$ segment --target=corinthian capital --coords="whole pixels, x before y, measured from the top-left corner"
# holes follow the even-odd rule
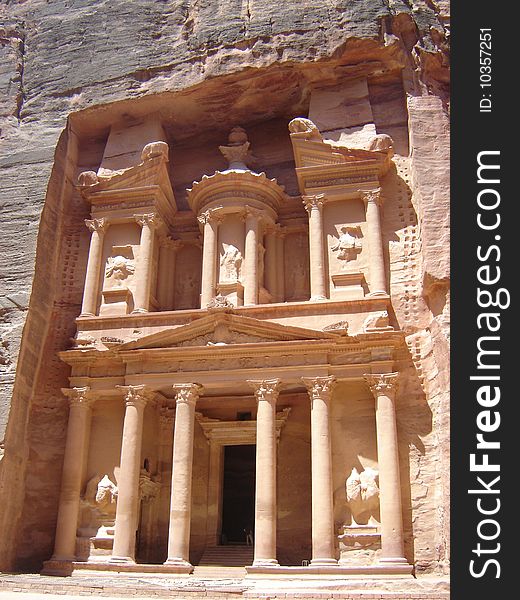
[[[62,392],[69,400],[70,406],[77,406],[85,408],[89,408],[94,402],[94,398],[90,387],[86,386],[84,387],[62,388]]]
[[[257,402],[264,400],[276,400],[278,396],[281,383],[281,379],[275,378],[277,379],[263,380],[247,380],[247,383],[253,387],[255,395]]]
[[[99,234],[103,234],[108,226],[108,222],[106,218],[101,218],[99,219],[85,220],[85,224],[90,231],[92,232],[96,231]]]
[[[164,223],[157,213],[147,213],[149,214],[134,215],[135,221],[142,227],[146,226],[152,229],[158,228]]]
[[[197,217],[198,222],[202,225],[209,223],[219,223],[223,220],[219,210],[217,209],[209,209],[202,213]]]
[[[337,381],[335,376],[328,376],[324,377],[303,377],[302,380],[307,388],[311,400],[321,399],[325,400],[329,400]]]
[[[172,386],[175,394],[176,404],[187,404],[191,403],[195,404],[199,397],[202,387],[200,384],[194,383],[190,383],[186,384],[175,384]]]
[[[126,386],[119,386],[119,385],[115,388],[122,390],[125,394],[125,402],[126,406],[134,406],[138,408],[144,408],[145,404],[152,398],[152,393],[150,389],[146,385]]]
[[[381,188],[361,192],[361,197],[366,207],[367,203],[374,203],[379,206],[381,202]]]
[[[381,395],[385,395],[391,397],[395,396],[397,390],[399,374],[397,371],[392,373],[376,374],[366,374],[364,377],[369,386],[371,391],[375,398]]]
[[[325,194],[319,194],[315,195],[308,195],[302,196],[302,201],[307,212],[310,216],[312,210],[321,210],[325,198]]]

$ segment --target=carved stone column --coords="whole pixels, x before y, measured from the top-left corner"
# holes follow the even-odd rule
[[[266,249],[265,256],[265,284],[268,291],[271,295],[273,303],[274,302],[278,301],[279,296],[278,285],[278,272],[279,266],[277,254],[277,244],[276,225],[272,224],[266,229],[265,244]]]
[[[182,245],[181,240],[174,240],[168,237],[164,237],[161,241],[159,263],[159,277],[158,298],[160,306],[162,310],[172,310],[174,307],[174,291],[176,260],[176,254]]]
[[[63,393],[69,398],[70,406],[59,502],[54,552],[51,560],[62,560],[71,561],[75,559],[76,537],[81,489],[84,473],[88,448],[88,442],[93,402],[89,387],[62,389]]]
[[[275,234],[276,238],[276,265],[277,287],[277,296],[275,300],[277,302],[284,302],[285,300],[285,229],[278,225],[277,225]]]
[[[362,192],[362,198],[365,204],[367,227],[367,235],[369,243],[370,265],[370,295],[387,294],[387,287],[384,260],[381,222],[380,211],[380,189]]]
[[[136,287],[134,297],[134,306],[133,313],[144,313],[149,312],[152,281],[153,267],[154,233],[155,229],[162,225],[162,221],[156,213],[149,213],[151,214],[135,215],[135,220],[141,227],[141,233],[139,253],[135,274]]]
[[[139,481],[141,462],[141,452],[144,417],[144,410],[149,397],[149,393],[145,385],[137,386],[116,386],[126,392],[125,401],[125,411],[118,483],[118,494],[115,524],[115,532],[112,556],[109,562],[122,563],[135,563],[135,552],[136,534],[138,526],[139,498]]]
[[[258,252],[259,230],[259,224],[261,212],[250,207],[246,207],[245,214],[245,247],[244,270],[244,306],[249,305],[254,305],[258,303],[258,293],[259,289],[258,274]]]
[[[395,405],[397,387],[398,373],[365,375],[365,378],[376,401],[377,450],[379,470],[380,504],[381,526],[381,562],[404,564],[408,562],[404,557],[404,546],[402,514],[401,489],[399,467],[398,442]]]
[[[99,219],[85,220],[85,224],[91,232],[91,238],[87,266],[82,306],[80,317],[94,316],[97,312],[97,308],[100,284],[101,265],[103,248],[103,237],[109,222],[104,218]]]
[[[216,295],[216,276],[217,254],[218,226],[221,220],[211,209],[199,215],[198,220],[203,226],[203,245],[202,268],[201,293],[201,308],[205,308]]]
[[[334,376],[329,377],[301,378],[307,388],[311,402],[311,452],[312,486],[312,565],[327,565],[336,564],[334,540],[333,493],[330,418],[330,404],[336,380]]]
[[[195,414],[195,406],[200,393],[201,386],[195,383],[175,384],[173,387],[176,399],[176,407],[174,437],[170,515],[167,564],[183,567],[190,572],[192,568],[189,560],[189,542],[190,536],[192,473],[193,449]]]
[[[257,403],[256,464],[255,532],[254,539],[254,559],[253,566],[269,566],[278,565],[276,557],[276,528],[277,514],[276,491],[277,446],[276,425],[276,403],[279,392],[280,382],[279,378],[270,380],[248,380],[249,384],[253,387]]]
[[[311,301],[316,301],[326,299],[326,287],[324,262],[323,217],[322,215],[324,194],[309,196],[303,196],[303,202],[306,210],[309,216],[309,240],[310,262],[310,273]]]

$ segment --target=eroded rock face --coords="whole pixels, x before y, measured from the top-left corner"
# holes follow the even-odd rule
[[[391,135],[395,170],[385,176],[383,224],[395,325],[406,333],[409,350],[399,361],[407,381],[398,424],[403,433],[401,467],[411,478],[403,499],[412,508],[404,529],[415,538],[415,547],[406,549],[420,571],[442,572],[447,562],[448,526],[448,352],[449,300],[448,243],[448,140],[447,133],[449,9],[448,2],[350,1],[268,3],[248,0],[161,3],[78,0],[71,11],[69,3],[30,1],[1,7],[6,24],[0,27],[0,125],[3,151],[0,159],[2,288],[0,292],[0,440],[0,493],[2,504],[0,527],[12,544],[0,544],[0,568],[38,569],[52,551],[68,409],[59,389],[68,386],[68,367],[56,357],[75,335],[74,320],[80,312],[89,240],[83,221],[90,216],[77,184],[79,173],[91,172],[80,180],[80,186],[96,185],[110,128],[115,122],[123,129],[139,125],[152,112],[162,124],[171,162],[177,170],[171,180],[180,210],[188,210],[185,190],[202,175],[227,167],[222,157],[212,151],[234,125],[243,124],[255,141],[256,169],[279,181],[292,199],[299,196],[288,135],[274,147],[269,144],[293,117],[311,116],[328,143],[384,151]],[[135,163],[165,152],[156,134],[144,157],[136,154]],[[307,241],[296,232],[286,244],[300,254]],[[289,200],[284,211],[306,217],[300,204]],[[427,428],[428,408],[434,426]]]

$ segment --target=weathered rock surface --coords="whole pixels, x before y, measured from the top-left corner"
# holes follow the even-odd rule
[[[359,121],[345,120],[344,128],[367,125],[394,138],[400,185],[384,208],[396,321],[407,332],[411,358],[403,356],[403,369],[410,371],[410,389],[399,418],[403,431],[420,431],[403,439],[412,443],[408,469],[412,472],[414,504],[406,527],[414,532],[419,569],[438,572],[447,560],[448,480],[447,476],[448,426],[445,418],[448,394],[447,314],[449,309],[447,235],[447,129],[449,2],[413,0],[337,0],[270,3],[254,0],[151,2],[147,1],[27,0],[0,6],[0,218],[2,233],[0,240],[0,440],[5,430],[5,456],[0,462],[1,531],[10,544],[0,544],[0,568],[36,569],[49,554],[54,526],[53,518],[43,526],[37,515],[41,510],[55,515],[67,414],[59,388],[67,385],[67,369],[56,357],[74,333],[74,319],[79,313],[88,239],[80,225],[89,212],[74,185],[79,172],[99,168],[110,124],[133,121],[153,112],[164,122],[168,139],[189,147],[193,136],[212,125],[216,138],[238,122],[258,123],[308,114],[313,88],[340,86],[358,79],[365,79]],[[434,428],[420,436],[425,410],[430,410]],[[415,400],[426,393],[428,407]],[[429,534],[437,531],[433,548]]]

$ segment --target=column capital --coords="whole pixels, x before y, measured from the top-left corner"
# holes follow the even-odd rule
[[[62,388],[62,393],[69,399],[69,403],[71,407],[76,406],[83,408],[90,408],[95,400],[95,396],[88,385],[84,387]]]
[[[216,208],[212,209],[209,209],[202,213],[197,216],[197,221],[202,225],[209,223],[214,223],[218,224],[222,222],[223,218],[222,214],[220,209]]]
[[[361,197],[366,207],[368,203],[374,203],[379,206],[381,205],[381,188],[371,190],[363,191],[361,193]]]
[[[104,217],[99,219],[85,219],[85,224],[90,231],[92,232],[96,231],[99,234],[103,234],[108,227],[109,223],[107,218]]]
[[[185,384],[175,384],[172,386],[175,394],[176,405],[183,404],[188,404],[192,403],[195,404],[198,399],[202,389],[202,385],[195,383],[189,383]]]
[[[246,205],[243,210],[242,217],[244,221],[248,219],[249,218],[253,218],[258,220],[259,221],[263,219],[265,215],[264,214],[262,210]]]
[[[335,376],[327,376],[323,377],[303,377],[301,379],[307,388],[311,400],[321,399],[325,400],[329,400],[337,381]]]
[[[247,380],[247,382],[254,390],[256,401],[258,402],[262,400],[274,400],[278,397],[281,380],[277,378],[273,379],[265,380]]]
[[[122,390],[125,394],[125,402],[126,406],[135,406],[138,408],[142,407],[143,408],[152,397],[153,393],[147,385],[131,385],[125,386],[117,385],[116,388]]]
[[[322,209],[325,198],[325,194],[318,194],[314,195],[302,195],[302,201],[305,209],[309,215],[313,209],[320,210]]]
[[[159,228],[163,224],[163,220],[161,218],[157,213],[149,213],[145,214],[138,214],[134,215],[135,221],[142,227],[147,226],[153,229]]]
[[[368,384],[372,393],[376,399],[381,395],[385,395],[392,398],[394,398],[397,391],[399,374],[398,372],[392,372],[394,373],[370,374],[364,375],[364,378]]]

